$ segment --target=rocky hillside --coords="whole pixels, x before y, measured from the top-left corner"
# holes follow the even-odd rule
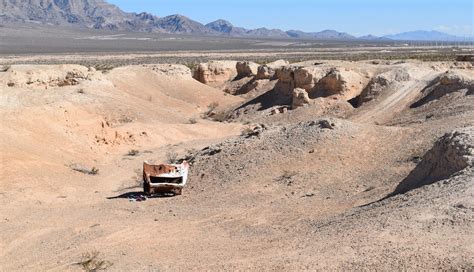
[[[221,35],[237,37],[247,37],[304,38],[344,39],[353,37],[347,34],[334,31],[330,31],[331,35],[324,35],[320,37],[314,33],[309,33],[290,31],[286,32],[282,30],[262,28],[254,29],[247,29],[233,26],[230,22],[223,20],[217,20],[206,25],[181,15],[172,15],[161,18],[145,12],[141,13],[128,13],[123,11],[118,7],[103,0],[3,0],[0,3],[0,23],[39,23],[66,26],[73,26],[85,28],[129,31],[148,32],[180,33],[206,35]]]
[[[73,25],[83,27],[99,29],[112,29],[141,30],[145,22],[151,22],[157,19],[153,16],[145,16],[145,14],[135,14],[123,12],[121,9],[102,0],[81,0],[77,1],[63,0],[60,1],[56,0],[5,0],[0,2],[0,21],[17,23],[24,22],[38,22],[59,25]]]
[[[340,32],[333,30],[324,30],[320,32],[307,33],[302,31],[295,30],[291,30],[286,32],[290,37],[297,38],[318,39],[328,40],[329,39],[335,39],[348,40],[355,39],[357,38],[347,33]]]
[[[0,23],[18,24],[23,23],[37,23],[97,29],[116,30],[140,32],[155,32],[226,36],[237,37],[257,37],[332,40],[352,40],[356,39],[365,40],[442,40],[453,41],[466,39],[435,31],[417,31],[381,37],[369,35],[358,38],[347,33],[330,30],[325,30],[318,32],[305,32],[297,30],[284,31],[279,29],[260,28],[254,29],[247,29],[235,26],[225,20],[220,19],[205,25],[181,15],[172,15],[161,18],[146,12],[138,13],[131,13],[125,12],[118,7],[108,3],[104,0],[3,0],[0,3]]]
[[[206,23],[206,27],[213,30],[223,34],[233,35],[237,35],[237,36],[246,34],[248,30],[245,29],[240,27],[236,27],[231,23],[228,21],[221,19],[220,19],[207,24]]]

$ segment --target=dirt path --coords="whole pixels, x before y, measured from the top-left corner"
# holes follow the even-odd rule
[[[425,72],[421,79],[412,80],[407,82],[401,86],[396,86],[390,90],[393,92],[381,98],[378,103],[375,103],[354,115],[351,119],[357,122],[368,123],[383,123],[390,119],[393,115],[409,106],[420,93],[421,90],[426,87],[428,83],[434,79],[439,73],[439,72],[433,71]]]

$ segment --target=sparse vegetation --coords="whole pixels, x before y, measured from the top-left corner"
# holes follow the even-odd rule
[[[192,62],[184,62],[183,65],[187,67],[192,71],[195,69],[196,65],[196,63]]]
[[[104,72],[104,74],[109,72],[110,71],[115,68],[114,65],[110,64],[98,64],[93,67],[98,71],[102,71],[103,74]]]
[[[69,166],[71,169],[77,172],[78,172],[89,175],[98,175],[99,173],[99,169],[95,167],[90,168],[77,164],[73,164]]]
[[[90,252],[82,253],[81,260],[78,264],[81,265],[81,266],[84,271],[91,272],[102,271],[106,270],[112,266],[113,264],[112,262],[105,260],[100,257],[100,252],[98,251],[92,251]]]
[[[223,122],[227,120],[228,118],[228,114],[227,112],[223,110],[219,111],[216,111],[219,106],[220,105],[216,102],[213,102],[208,105],[207,110],[203,115],[202,118],[205,119],[209,119],[214,121]]]
[[[241,132],[241,136],[245,136],[246,137],[253,133],[255,131],[252,128],[248,127],[244,128],[243,128]]]
[[[131,123],[132,123],[135,119],[129,116],[122,116],[122,117],[117,120],[122,124]]]
[[[199,150],[195,148],[191,148],[186,150],[186,155],[184,156],[184,160],[188,161],[187,162],[192,164],[192,163],[194,160],[199,151]]]
[[[84,89],[80,88],[82,89],[78,89],[77,92],[79,94],[85,94],[85,93]]]
[[[92,167],[92,168],[89,172],[88,174],[91,175],[97,175],[99,173],[99,169],[95,167]]]
[[[224,110],[216,111],[219,105],[217,102],[212,102],[212,103],[208,105],[207,110],[203,115],[202,117],[203,119],[207,119],[219,122],[223,122],[227,120],[228,118],[228,112]]]
[[[6,72],[12,67],[9,65],[4,65],[0,67],[0,72]]]
[[[127,156],[136,156],[140,154],[140,151],[135,149],[131,149],[133,150],[129,150],[127,154]]]
[[[210,103],[207,107],[208,111],[207,112],[209,113],[213,112],[218,108],[219,104],[218,102],[214,102]]]
[[[227,120],[228,118],[228,113],[225,111],[219,111],[215,113],[214,114],[211,118],[213,120],[219,122],[223,122]]]
[[[189,124],[196,124],[197,123],[197,119],[195,118],[191,118],[188,120]]]
[[[166,153],[166,159],[167,163],[173,164],[178,162],[178,154],[174,151],[170,151]]]

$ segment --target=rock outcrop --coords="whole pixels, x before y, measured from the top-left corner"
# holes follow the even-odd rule
[[[166,77],[170,77],[187,78],[191,79],[192,78],[192,74],[191,69],[183,65],[175,64],[156,64],[152,65],[148,65],[154,72]]]
[[[49,65],[45,65],[40,68],[38,67],[32,68],[27,65],[16,65],[0,75],[0,86],[35,89],[43,89],[76,85],[83,81],[84,81],[99,77],[101,73],[97,73],[94,69],[79,65],[63,65],[57,66]]]
[[[329,72],[328,68],[324,67],[309,66],[307,67],[303,67],[297,68],[294,72],[295,87],[304,88],[308,92],[312,93],[314,88],[319,81]]]
[[[285,66],[289,65],[289,62],[284,60],[279,60],[259,66],[258,69],[256,77],[257,80],[266,79],[273,79],[275,76],[275,70],[280,69]]]
[[[305,89],[300,88],[296,88],[293,90],[292,103],[292,109],[296,109],[297,108],[305,105],[310,103],[310,99]]]
[[[412,172],[401,182],[392,195],[397,194],[404,193],[410,190],[442,180],[446,179],[462,171],[472,171],[474,164],[474,127],[468,127],[444,135],[434,144],[433,148],[424,155],[422,160]]]
[[[332,69],[329,73],[320,80],[318,82],[310,93],[310,97],[326,97],[333,96],[347,101],[352,99],[358,96],[362,91],[365,85],[366,78],[361,74],[355,71],[346,69]]]
[[[278,80],[275,86],[275,94],[282,97],[286,97],[291,98],[293,90],[295,87],[294,73],[295,67],[287,66],[285,66],[275,71],[275,75]]]
[[[258,75],[257,74],[259,66],[259,65],[253,62],[238,62],[236,63],[237,79],[240,79],[246,77]]]
[[[368,80],[364,75],[356,71],[327,66],[307,66],[303,67],[287,66],[276,71],[276,75],[280,81],[277,84],[278,91],[282,94],[285,95],[291,94],[294,88],[304,88],[312,100],[319,97],[335,97],[347,101],[359,95],[362,91]]]
[[[423,98],[413,104],[412,107],[418,107],[430,102],[431,101],[436,100],[448,94],[453,92],[465,90],[467,95],[474,95],[474,78],[469,74],[458,71],[454,72],[453,71],[449,71],[444,74],[436,78],[428,87],[423,90]]]
[[[226,82],[232,80],[237,76],[237,72],[236,68],[237,62],[235,61],[209,61],[211,62],[198,64],[195,68],[193,77],[200,82],[206,84],[213,86],[217,86]]]

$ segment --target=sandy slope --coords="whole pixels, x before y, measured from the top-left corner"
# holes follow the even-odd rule
[[[235,108],[244,103],[241,98],[228,95],[192,80],[187,67],[165,65],[127,66],[104,73],[79,66],[64,65],[60,66],[12,66],[9,71],[0,73],[1,178],[0,183],[0,271],[80,271],[79,261],[84,252],[100,251],[100,257],[113,263],[110,271],[255,270],[261,271],[318,270],[368,270],[472,269],[474,212],[472,204],[473,172],[466,172],[382,201],[415,169],[424,155],[445,132],[474,125],[474,97],[465,87],[414,109],[409,106],[431,94],[425,85],[438,74],[435,70],[413,66],[413,79],[386,90],[376,100],[338,116],[350,116],[349,120],[319,116],[331,114],[319,108],[322,103],[274,116],[266,116],[256,110],[260,126],[246,125],[251,129],[239,137],[243,124],[212,122],[199,118],[211,102],[218,102],[222,108]],[[144,160],[165,161],[169,151],[175,151],[192,162],[189,184],[181,197],[151,198],[144,202],[130,202],[127,198],[140,192],[141,167]],[[99,175],[92,176],[70,170],[72,164],[99,168]],[[137,156],[126,156],[131,148],[141,151]],[[472,77],[472,70],[465,70],[466,78]],[[199,122],[190,124],[192,117]]]
[[[431,70],[420,71],[421,69],[417,71],[418,77],[394,86],[390,91],[388,91],[386,96],[375,104],[365,108],[354,116],[352,120],[359,122],[367,122],[371,121],[380,123],[384,123],[385,121],[389,120],[397,113],[408,107],[419,95],[420,91],[428,85],[440,72]]]
[[[38,66],[13,66],[9,72],[0,74],[2,83],[15,82],[14,87],[2,87],[1,103],[2,107],[1,121],[2,127],[2,173],[9,179],[2,179],[2,188],[16,188],[20,190],[39,190],[43,185],[50,190],[57,190],[63,182],[60,178],[53,182],[43,182],[51,177],[51,173],[71,174],[67,164],[78,163],[91,166],[104,163],[109,154],[125,154],[129,149],[157,148],[166,144],[175,144],[192,139],[220,138],[239,133],[239,126],[235,124],[227,125],[201,120],[200,115],[210,103],[216,101],[223,105],[234,103],[240,99],[233,97],[226,97],[221,93],[182,75],[163,76],[149,67],[124,67],[107,74],[91,71],[88,79],[80,80],[78,85],[57,87],[54,82],[68,72],[88,68],[77,66],[42,67]],[[35,187],[30,183],[23,184],[22,180],[34,176]],[[191,118],[198,120],[197,124],[188,123]],[[47,74],[54,69],[56,74]],[[33,195],[25,194],[28,199]]]

